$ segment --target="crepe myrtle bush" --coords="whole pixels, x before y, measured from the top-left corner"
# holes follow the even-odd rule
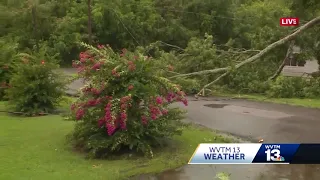
[[[124,49],[119,53],[114,52],[109,46],[100,45],[96,48],[85,44],[81,44],[89,50],[80,53],[79,60],[73,62],[73,67],[78,68],[78,77],[85,79],[86,85],[82,88],[80,97],[71,107],[71,118],[77,121],[74,131],[70,136],[74,146],[79,149],[88,153],[89,156],[95,158],[103,158],[107,156],[127,152],[138,152],[152,158],[154,148],[165,145],[168,139],[174,135],[180,135],[182,125],[181,120],[185,113],[178,108],[170,108],[169,105],[175,102],[180,102],[187,106],[188,102],[184,92],[180,90],[179,86],[173,83],[169,80],[161,76],[162,72],[167,66],[160,67],[156,61],[138,52],[130,52]]]

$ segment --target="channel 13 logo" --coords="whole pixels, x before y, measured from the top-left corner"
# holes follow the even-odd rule
[[[284,157],[283,157],[279,154],[281,153],[280,149],[280,145],[265,145],[266,151],[265,150],[266,156],[266,161],[273,161],[280,162],[278,161],[282,162],[285,161]]]

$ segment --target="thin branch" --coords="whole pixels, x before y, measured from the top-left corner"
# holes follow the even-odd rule
[[[201,95],[201,91],[202,92],[204,96],[204,93],[207,87],[211,86],[212,85],[220,80],[224,77],[228,75],[230,72],[231,71],[229,71],[225,72],[225,73],[221,75],[213,81],[206,85],[198,92],[196,96]]]
[[[228,70],[228,68],[215,68],[217,69],[206,70],[195,72],[184,74],[177,75],[170,77],[170,79],[174,78],[183,77],[193,76],[197,75],[201,75],[215,73],[223,72]]]
[[[293,52],[294,42],[295,41],[291,41],[291,42],[289,46],[287,51],[286,56],[277,70],[274,74],[274,75],[269,78],[268,81],[276,79],[280,74],[282,71],[287,61]]]
[[[185,50],[182,48],[178,46],[166,43],[161,41],[157,41],[157,42],[167,46],[172,47],[178,49],[179,49],[179,50],[184,52]]]

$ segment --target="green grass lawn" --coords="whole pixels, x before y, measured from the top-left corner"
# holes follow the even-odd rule
[[[320,108],[320,99],[312,99],[304,98],[306,99],[296,98],[269,98],[265,96],[261,95],[251,94],[237,94],[219,93],[213,93],[213,95],[236,98],[242,98],[257,101],[266,102],[270,102],[282,104],[287,104],[297,106],[309,107],[314,108]]]
[[[36,180],[41,180],[45,179],[50,180],[66,179],[71,180],[75,179],[102,180],[125,179],[131,176],[146,173],[157,173],[169,169],[178,167],[186,164],[199,143],[210,142],[231,142],[224,138],[208,130],[192,126],[187,126],[184,130],[182,136],[173,137],[176,142],[174,146],[162,149],[156,152],[154,159],[140,158],[122,158],[118,160],[88,160],[83,155],[73,152],[70,147],[66,142],[66,135],[72,131],[74,124],[72,121],[64,121],[61,116],[55,115],[36,117],[25,117],[9,116],[4,113],[0,113],[0,179],[9,180],[29,179]],[[0,107],[2,109],[5,103],[1,102]]]

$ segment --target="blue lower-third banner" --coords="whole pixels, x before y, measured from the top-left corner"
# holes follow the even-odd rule
[[[264,164],[320,164],[320,144],[265,144],[257,143],[221,144],[213,144],[203,143],[198,146],[190,159],[189,164],[253,164],[257,163]]]

